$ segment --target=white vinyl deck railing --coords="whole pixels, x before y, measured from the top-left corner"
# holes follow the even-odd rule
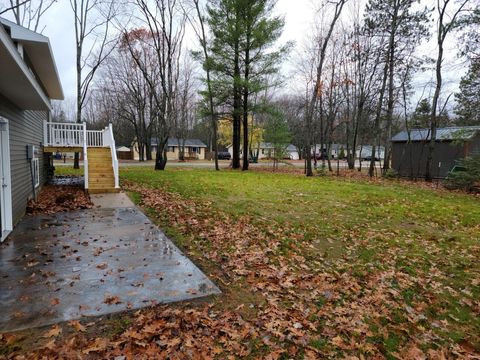
[[[87,137],[87,146],[90,147],[101,147],[105,146],[103,138],[104,138],[104,130],[88,130],[86,131]]]
[[[115,180],[115,188],[119,188],[119,179],[118,162],[112,125],[110,124],[102,130],[87,130],[85,122],[81,124],[75,123],[57,123],[44,121],[44,146],[51,147],[63,147],[82,148],[83,150],[85,181],[85,188],[88,188],[88,160],[87,147],[109,147],[111,151],[112,164]]]
[[[109,145],[105,144],[106,131],[110,131],[108,127],[103,130],[86,130],[86,123],[79,124],[75,123],[61,123],[45,122],[44,129],[44,142],[45,146],[70,147],[84,147],[85,137],[86,135],[86,143],[87,147],[108,147]]]
[[[45,146],[74,147],[83,147],[84,141],[84,130],[85,124],[67,123],[55,123],[45,122],[44,131],[44,142]]]

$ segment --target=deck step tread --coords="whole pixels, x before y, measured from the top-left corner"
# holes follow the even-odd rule
[[[115,187],[114,171],[113,170],[111,152],[110,148],[87,148],[89,180],[89,187],[88,191],[91,193],[102,193],[115,192],[119,191]]]

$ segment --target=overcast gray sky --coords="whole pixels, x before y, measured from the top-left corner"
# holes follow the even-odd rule
[[[66,97],[71,99],[75,98],[75,55],[73,19],[72,11],[68,0],[59,0],[45,15],[42,20],[43,34],[49,37]],[[286,23],[281,41],[295,41],[298,50],[310,35],[314,12],[311,0],[279,0],[277,4],[277,12],[285,16]],[[459,79],[465,72],[465,65],[456,58],[456,40],[453,36],[447,43],[447,54],[445,62],[445,69],[446,93],[457,89]],[[433,70],[423,74],[419,74],[414,80],[419,94],[423,88],[433,77]],[[420,51],[424,54],[434,57],[436,48],[433,40],[422,46]],[[291,72],[295,67],[293,56],[284,67],[284,72]],[[344,15],[348,17],[351,9],[346,8]]]

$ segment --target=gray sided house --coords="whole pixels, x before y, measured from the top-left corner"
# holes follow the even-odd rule
[[[469,126],[465,127],[449,127],[437,129],[437,138],[434,152],[432,169],[434,178],[445,178],[455,165],[457,160],[461,159],[476,153],[480,153],[480,126]],[[407,131],[400,132],[392,138],[392,167],[400,176],[416,178],[420,178],[425,176],[429,142],[431,138],[430,135],[430,129],[411,129],[409,135]]]
[[[51,108],[50,99],[63,99],[63,93],[48,38],[17,25],[0,17],[0,219],[0,242],[4,239],[24,214],[28,200],[39,190],[46,178],[46,170],[48,162],[43,153],[44,127],[44,120],[48,120]]]

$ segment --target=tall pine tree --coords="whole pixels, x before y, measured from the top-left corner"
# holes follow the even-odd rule
[[[258,93],[273,85],[266,80],[272,75],[278,72],[281,59],[288,50],[288,45],[274,50],[275,44],[281,35],[284,25],[284,21],[282,17],[271,15],[277,0],[212,0],[208,5],[209,24],[212,34],[212,41],[210,45],[211,56],[208,65],[212,75],[212,85],[217,104],[223,105],[225,112],[231,116],[233,129],[232,144],[233,149],[232,168],[240,168],[240,155],[241,133],[243,122],[243,169],[248,170],[249,140],[249,115],[256,110],[252,101],[253,95]]]
[[[480,125],[480,58],[472,60],[467,74],[461,79],[459,88],[460,92],[455,94],[455,97],[457,104],[455,108],[455,112],[458,117],[455,122],[459,125]]]

